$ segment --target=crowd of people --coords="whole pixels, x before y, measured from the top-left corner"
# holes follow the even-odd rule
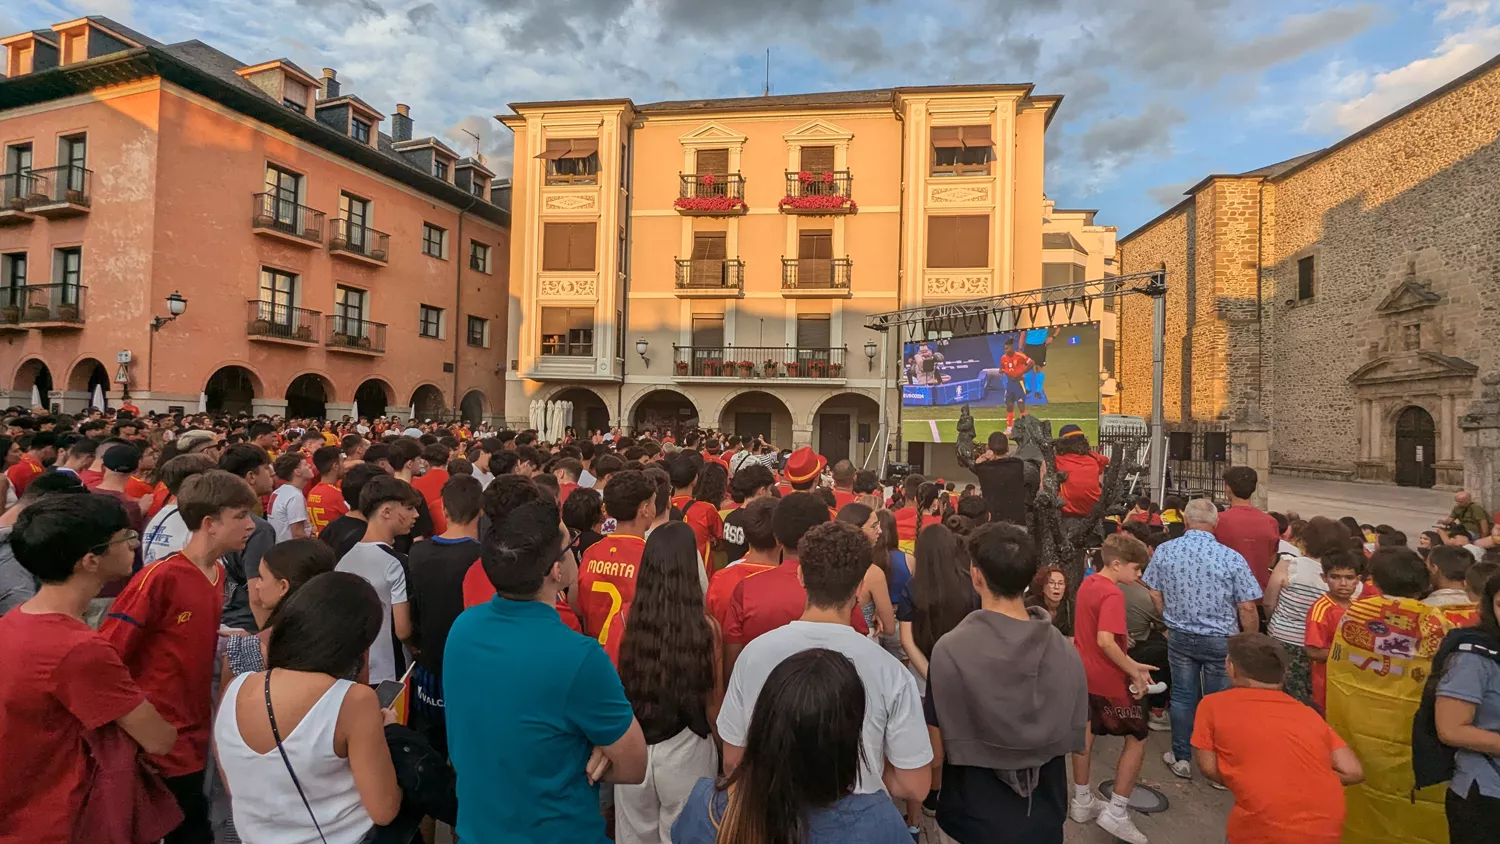
[[[1150,732],[1171,732],[1158,773],[1207,780],[1234,793],[1229,841],[1490,841],[1500,820],[1500,531],[1469,496],[1415,545],[1386,525],[1264,512],[1253,505],[1258,478],[1243,466],[1226,471],[1227,508],[1207,499],[1134,502],[1108,511],[1082,580],[1044,562],[1026,523],[1042,468],[1011,457],[1005,435],[991,436],[966,488],[913,474],[895,479],[732,433],[594,433],[549,444],[534,433],[409,420],[298,420],[114,413],[73,418],[34,411],[8,415],[0,534],[0,766],[22,773],[0,795],[0,842],[328,843],[433,841],[440,821],[463,843],[506,841],[739,844],[908,842],[1061,842],[1069,819],[1135,844],[1147,841],[1128,807],[1147,770]],[[1059,431],[1064,517],[1078,524],[1100,506],[1103,459],[1071,425]],[[1093,755],[1120,738],[1109,793],[1095,788]]]

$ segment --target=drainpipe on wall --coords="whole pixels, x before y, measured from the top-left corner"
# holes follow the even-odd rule
[[[459,393],[460,351],[461,331],[466,334],[467,330],[467,320],[462,308],[462,274],[465,264],[465,259],[461,250],[463,239],[462,235],[465,216],[480,199],[474,196],[468,205],[459,211],[454,249],[460,253],[455,258],[455,311],[452,329],[454,349],[452,391],[454,420],[459,419],[461,400]],[[464,319],[462,329],[458,325],[460,319]]]

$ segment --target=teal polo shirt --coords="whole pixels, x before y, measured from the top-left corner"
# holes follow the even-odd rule
[[[463,612],[451,627],[444,652],[443,690],[450,757],[457,776],[458,816],[457,837],[466,844],[608,844],[596,786],[589,786],[584,768],[594,746],[609,746],[623,737],[633,723],[633,712],[615,670],[599,642],[566,628],[553,605],[534,601],[512,601],[498,596]]]

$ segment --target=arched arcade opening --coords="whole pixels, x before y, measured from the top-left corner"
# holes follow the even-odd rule
[[[326,418],[326,404],[333,394],[332,384],[320,375],[312,373],[306,373],[294,379],[288,386],[284,397],[287,402],[286,417],[291,418],[303,418],[322,419]]]
[[[679,438],[685,432],[700,426],[699,412],[691,400],[681,393],[671,390],[653,390],[637,401],[632,417],[632,428],[634,432],[641,433],[649,430],[659,435],[670,432]]]
[[[256,376],[243,366],[229,365],[219,369],[208,379],[204,392],[206,396],[206,411],[212,414],[237,415],[247,415],[252,413],[253,403],[258,394],[258,386]]]

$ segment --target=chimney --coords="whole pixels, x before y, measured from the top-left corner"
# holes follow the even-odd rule
[[[325,100],[333,99],[340,96],[340,87],[336,77],[336,71],[331,68],[323,68],[322,93],[322,98]]]
[[[413,122],[409,114],[409,105],[397,103],[396,108],[396,113],[391,120],[391,139],[393,143],[397,143],[411,140],[412,134]]]
[[[496,179],[491,186],[490,195],[490,202],[494,205],[509,211],[511,204],[512,185],[510,179]]]

